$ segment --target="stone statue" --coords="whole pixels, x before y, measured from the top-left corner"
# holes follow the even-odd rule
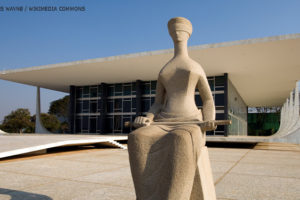
[[[135,188],[137,200],[199,200],[205,198],[201,195],[203,188],[201,182],[197,163],[201,152],[201,148],[205,146],[205,131],[214,130],[216,127],[213,121],[215,118],[215,110],[213,97],[204,71],[200,65],[188,56],[187,42],[192,32],[192,25],[190,21],[181,17],[171,18],[168,24],[169,33],[174,42],[174,56],[160,71],[157,82],[155,101],[145,117],[140,116],[135,119],[134,125],[139,128],[129,134],[128,141],[128,147],[131,170]],[[195,121],[204,121],[209,121],[201,128],[195,124],[151,125],[152,122],[172,122]],[[197,107],[195,103],[195,89],[198,88],[203,104],[202,112]],[[214,197],[208,199],[215,199]]]

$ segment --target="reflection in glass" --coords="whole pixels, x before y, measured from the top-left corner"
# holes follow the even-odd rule
[[[121,131],[122,129],[122,123],[121,125],[122,120],[122,116],[120,115],[114,115],[114,132],[117,131]]]
[[[131,95],[131,85],[125,85],[123,88],[123,94],[124,96],[129,95]]]
[[[98,94],[97,89],[97,87],[92,87],[91,89],[90,96],[93,97],[97,97],[97,92]]]
[[[83,97],[85,97],[85,98],[90,96],[89,90],[89,86],[84,86],[83,89]]]

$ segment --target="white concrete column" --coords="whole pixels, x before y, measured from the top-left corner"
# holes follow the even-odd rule
[[[289,103],[288,98],[285,103],[284,103],[282,108],[281,111],[280,127],[278,131],[273,135],[275,136],[279,136],[283,134],[287,126],[288,120],[288,107]]]
[[[35,129],[35,133],[52,133],[50,132],[42,125],[40,113],[41,108],[40,99],[40,88],[41,87],[37,86],[37,90],[36,103],[36,114]]]

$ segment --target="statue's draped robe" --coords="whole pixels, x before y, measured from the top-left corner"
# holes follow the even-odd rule
[[[200,149],[204,144],[204,139],[199,126],[192,124],[188,125],[151,125],[137,129],[129,134],[128,143],[128,147],[131,170],[137,197],[137,200],[187,200],[191,199],[196,200],[201,199],[201,186],[199,174],[197,168],[197,160],[199,156]],[[202,115],[201,112],[189,116],[176,116],[166,113],[161,113],[156,116],[155,121],[194,121],[192,120],[202,121]]]

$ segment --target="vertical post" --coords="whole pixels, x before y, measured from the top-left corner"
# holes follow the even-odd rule
[[[140,80],[136,80],[136,116],[141,116],[142,114],[142,81]]]
[[[35,129],[35,133],[50,133],[46,128],[45,129],[43,125],[42,125],[40,113],[41,113],[40,95],[40,88],[41,87],[37,86],[37,90],[36,103],[36,112]]]
[[[100,107],[100,116],[98,122],[98,126],[101,133],[101,134],[106,133],[107,133],[106,117],[107,115],[107,105],[108,89],[108,85],[105,83],[101,83],[99,87],[100,87],[101,94],[101,98],[98,104]]]
[[[228,117],[228,73],[224,73],[224,81],[225,79],[224,86],[224,117],[227,121]],[[224,136],[228,136],[228,125],[225,125],[224,128]]]
[[[70,94],[69,103],[69,132],[71,133],[75,133],[75,111],[76,113],[75,109],[76,95],[76,93],[75,95],[76,87],[74,86],[70,86],[69,90]]]

